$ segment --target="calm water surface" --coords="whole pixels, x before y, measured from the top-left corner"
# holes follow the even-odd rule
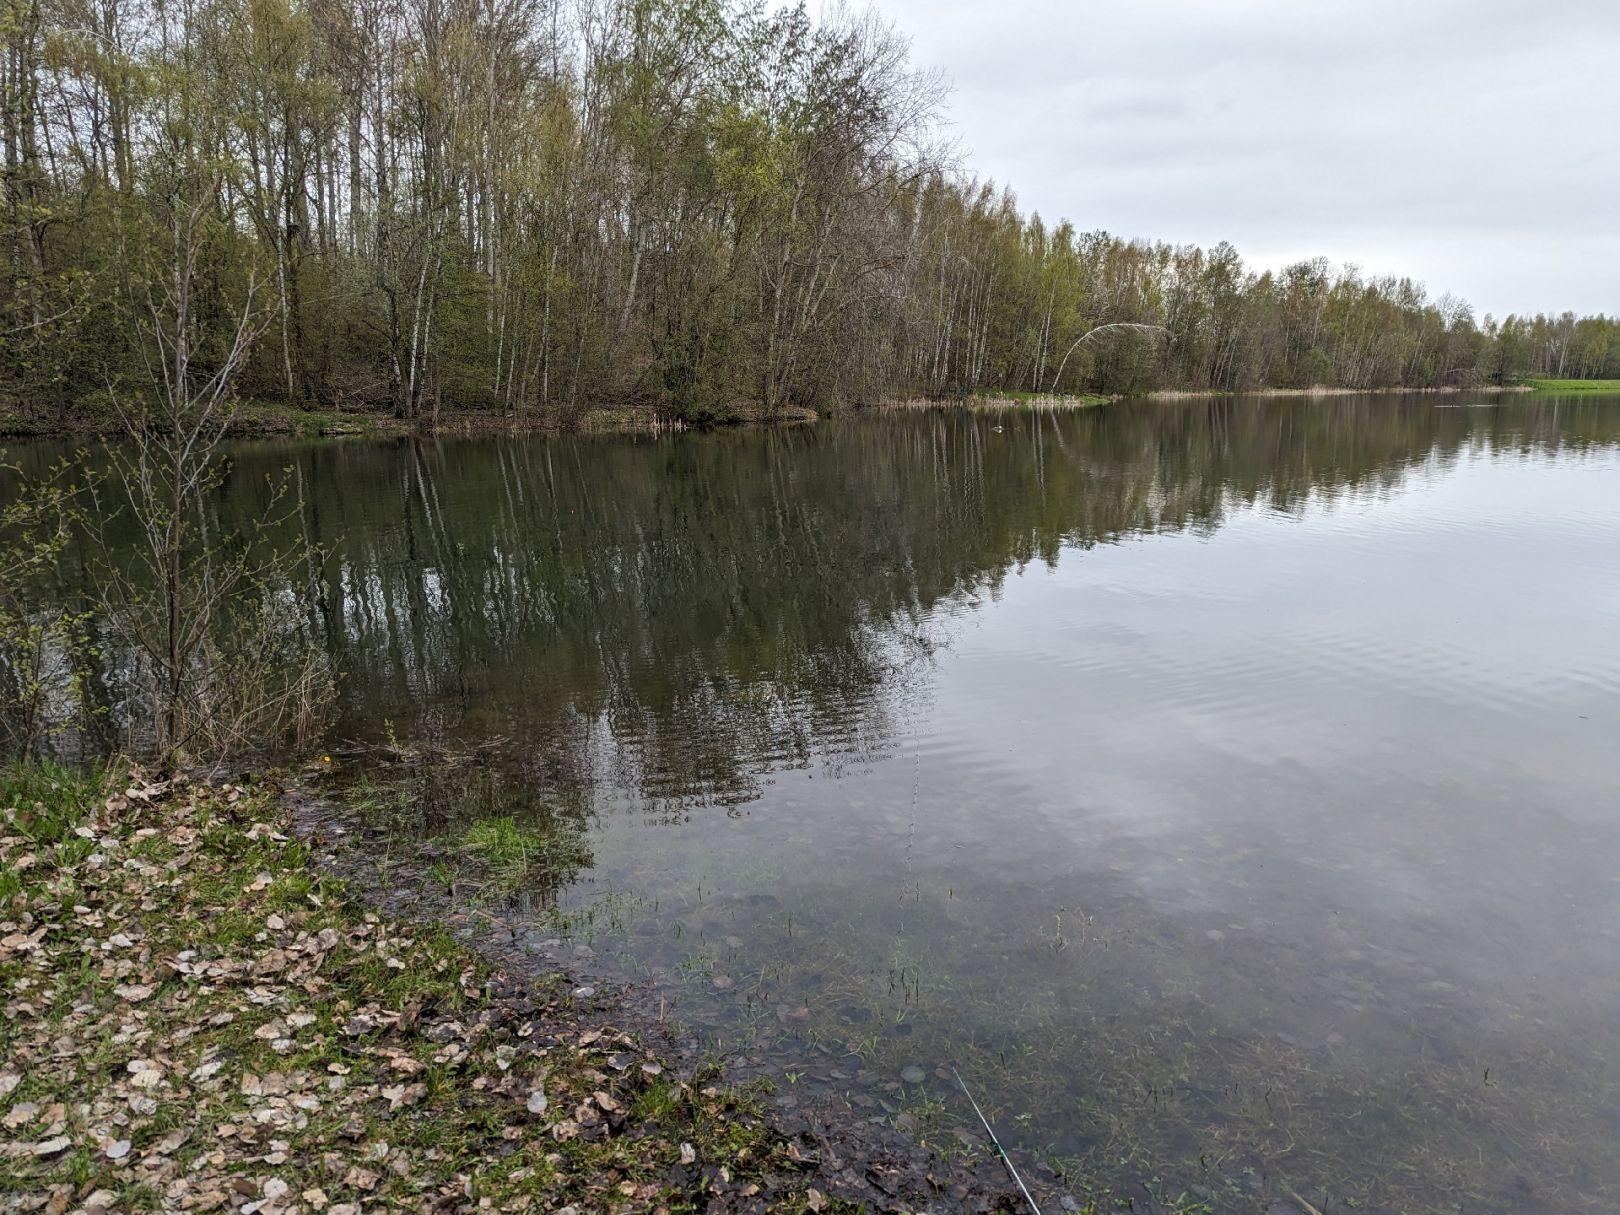
[[[679,1017],[733,1044],[780,1085],[848,1089],[867,1107],[944,1137],[966,1109],[937,1069],[960,1065],[1008,1134],[1124,1200],[1198,1195],[1220,1210],[1262,1210],[1291,1190],[1329,1211],[1616,1211],[1620,1193],[1620,398],[1455,406],[1445,398],[1150,403],[1066,414],[923,413],[705,436],[324,446],[294,450],[312,536],[333,548],[322,627],[345,669],[343,734],[499,744],[435,803],[427,832],[455,831],[466,806],[572,816],[585,827],[592,862],[561,890],[535,889],[520,907],[534,938],[587,943],[601,968],[662,984]],[[253,510],[254,471],[290,454],[249,448],[221,509]]]

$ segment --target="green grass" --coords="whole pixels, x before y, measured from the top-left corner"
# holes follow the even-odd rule
[[[1620,394],[1620,379],[1576,379],[1526,378],[1523,382],[1532,388],[1536,393],[1558,394],[1581,393],[1613,393]]]
[[[48,761],[0,769],[0,806],[15,808],[15,826],[36,844],[56,845],[73,825],[93,807],[101,794],[104,779],[98,771],[80,772]]]
[[[532,803],[523,814],[489,812],[501,800],[488,771],[471,771],[433,785],[419,778],[363,775],[342,789],[342,800],[355,817],[382,831],[387,842],[380,863],[387,865],[396,847],[406,857],[423,841],[423,805],[432,800],[452,826],[432,836],[432,844],[441,853],[429,868],[430,877],[447,891],[479,904],[503,902],[524,889],[544,903],[593,859],[582,822],[551,801]]]
[[[390,416],[373,412],[345,412],[332,409],[303,409],[276,401],[244,400],[238,404],[231,426],[233,432],[248,435],[291,435],[301,438],[314,438],[340,436],[370,436],[386,433],[396,428]]]
[[[237,402],[226,433],[239,437],[291,437],[307,439],[346,436],[375,436],[408,432],[411,428],[380,411],[342,411],[331,408],[304,409],[279,401],[248,398]],[[24,436],[57,436],[66,434],[117,435],[124,433],[125,421],[107,393],[95,393],[74,402],[64,413],[31,409],[21,406],[0,406],[0,434]]]
[[[511,816],[497,816],[473,823],[462,836],[462,847],[505,885],[516,886],[538,870],[544,877],[569,873],[590,861],[590,854],[581,832],[575,827],[559,823],[547,829],[524,823]]]

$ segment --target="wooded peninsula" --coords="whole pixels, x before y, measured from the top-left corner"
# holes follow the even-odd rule
[[[872,14],[778,10],[720,0],[182,0],[5,0],[0,10],[0,137],[4,138],[3,277],[0,287],[0,421],[49,428],[127,414],[168,379],[215,379],[242,398],[308,409],[372,412],[428,425],[461,415],[568,425],[603,409],[690,421],[822,411],[901,397],[1290,388],[1468,387],[1533,377],[1620,378],[1620,320],[1597,315],[1478,317],[1464,300],[1315,259],[1274,271],[1249,268],[1229,243],[1205,249],[1125,239],[1022,213],[1011,190],[972,178],[947,140],[942,78],[909,63],[907,41]]]

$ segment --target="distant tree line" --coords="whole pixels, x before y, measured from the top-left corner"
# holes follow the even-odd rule
[[[1236,249],[1225,241],[1212,249],[1123,240],[1105,233],[1078,233],[1067,221],[1049,230],[1038,215],[1022,217],[1011,194],[932,177],[916,195],[928,240],[912,290],[912,335],[902,379],[929,394],[988,389],[1129,392],[1158,388],[1237,390],[1271,387],[1428,388],[1509,382],[1524,376],[1594,379],[1620,377],[1620,318],[1561,316],[1482,318],[1456,296],[1429,297],[1423,285],[1406,278],[1364,276],[1358,269],[1314,258],[1275,272],[1246,269]],[[1085,335],[1123,322],[1132,324],[1086,342]]]
[[[1278,273],[1249,271],[1229,244],[1205,250],[1121,240],[1020,214],[1011,195],[963,177],[940,139],[943,84],[909,65],[905,42],[872,15],[836,10],[828,16],[715,0],[0,0],[0,138],[5,141],[0,226],[0,394],[13,412],[88,411],[227,377],[242,395],[312,406],[377,409],[424,421],[463,409],[566,420],[598,408],[637,408],[687,418],[862,403],[897,395],[1280,386],[1443,386],[1535,375],[1620,377],[1620,321],[1599,317],[1477,319],[1465,303],[1414,284],[1307,261]]]

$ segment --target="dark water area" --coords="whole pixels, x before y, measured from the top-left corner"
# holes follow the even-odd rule
[[[417,832],[452,836],[480,813],[564,817],[582,830],[589,859],[566,884],[536,886],[509,909],[528,934],[665,991],[673,1015],[726,1043],[779,1084],[870,1092],[859,1103],[943,1141],[968,1111],[946,1077],[958,1065],[1009,1140],[1067,1167],[1077,1191],[1252,1211],[1295,1193],[1325,1211],[1614,1212],[1620,1199],[1620,398],[1366,398],[1139,403],[1075,412],[882,414],[801,427],[658,437],[243,447],[215,506],[222,523],[263,510],[263,472],[290,465],[305,500],[300,525],[329,552],[318,629],[343,670],[338,738],[423,740],[485,757],[441,779]]]

